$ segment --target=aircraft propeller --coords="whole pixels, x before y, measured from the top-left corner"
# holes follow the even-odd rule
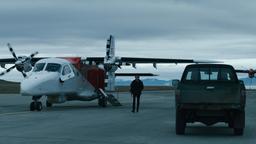
[[[24,77],[27,77],[26,72],[29,72],[32,68],[31,60],[32,60],[34,56],[38,54],[38,52],[35,52],[31,54],[28,56],[19,56],[18,58],[12,47],[9,43],[7,45],[9,49],[9,50],[13,56],[15,60],[15,62],[13,66],[5,70],[4,72],[0,73],[0,77],[1,76],[9,72],[15,68],[20,72],[21,72]]]

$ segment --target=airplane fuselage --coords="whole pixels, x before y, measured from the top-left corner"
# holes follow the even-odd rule
[[[35,65],[34,69],[31,75],[24,79],[21,83],[21,92],[22,96],[31,96],[36,97],[47,96],[50,103],[59,103],[67,101],[65,100],[70,100],[83,99],[80,97],[89,97],[95,95],[95,88],[89,83],[85,77],[72,63],[67,60],[59,58],[49,58],[43,59],[38,61]]]

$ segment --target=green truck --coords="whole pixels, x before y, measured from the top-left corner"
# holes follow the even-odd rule
[[[188,123],[201,122],[208,126],[212,125],[216,123],[221,122],[227,123],[230,128],[233,128],[235,135],[243,135],[245,124],[245,110],[246,96],[245,87],[243,81],[238,80],[235,70],[231,65],[221,64],[193,64],[187,66],[184,71],[180,82],[177,80],[172,82],[176,85],[175,95],[176,113],[176,134],[180,135],[185,133],[186,124]]]

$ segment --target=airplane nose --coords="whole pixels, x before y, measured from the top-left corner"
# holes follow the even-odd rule
[[[21,85],[21,89],[20,92],[21,90],[21,95],[26,96],[32,96],[36,93],[34,93],[35,89],[35,87],[31,85],[28,84],[30,83],[25,82],[24,84],[24,81]]]
[[[55,82],[57,85],[58,79],[55,77],[59,77],[57,75],[53,74],[41,74],[43,75],[38,75],[33,77],[33,76],[26,79],[21,83],[21,95],[26,96],[34,96],[45,95],[50,92],[54,90],[52,86],[51,88],[51,85],[55,85]]]

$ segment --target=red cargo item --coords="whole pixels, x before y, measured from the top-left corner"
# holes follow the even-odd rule
[[[104,90],[104,84],[105,74],[104,70],[97,68],[92,68],[88,70],[87,73],[87,79],[96,89],[100,88]]]
[[[62,58],[67,60],[71,63],[79,70],[81,69],[81,57],[62,57]]]

